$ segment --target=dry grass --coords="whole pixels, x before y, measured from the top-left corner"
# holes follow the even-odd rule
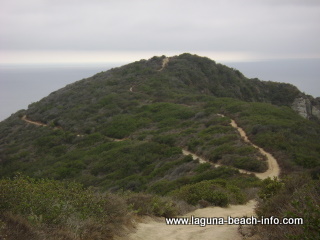
[[[3,240],[22,240],[20,239],[36,240],[41,239],[39,234],[35,229],[27,220],[20,216],[11,214],[12,213],[4,213],[1,217],[2,226],[0,232],[0,239]]]

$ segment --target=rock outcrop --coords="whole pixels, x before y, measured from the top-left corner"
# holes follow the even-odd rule
[[[295,110],[298,114],[307,119],[309,119],[311,115],[312,110],[311,103],[309,100],[302,97],[295,99],[292,105],[293,110]]]
[[[319,120],[320,118],[320,106],[312,106],[312,115],[318,118]]]
[[[298,114],[307,119],[309,119],[313,117],[320,119],[320,105],[310,101],[308,98],[304,97],[299,97],[295,99],[292,105],[292,109],[296,111]]]

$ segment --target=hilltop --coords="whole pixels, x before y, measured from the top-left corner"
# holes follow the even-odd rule
[[[162,56],[140,61],[99,73],[89,78],[78,81],[54,92],[37,102],[29,105],[28,109],[19,111],[0,123],[0,176],[13,178],[19,172],[34,179],[48,178],[53,180],[43,187],[62,181],[74,181],[103,192],[124,194],[124,201],[138,213],[161,216],[171,216],[181,213],[180,205],[169,198],[197,206],[243,204],[256,196],[257,188],[268,186],[283,186],[271,180],[260,181],[257,177],[269,168],[266,155],[270,153],[277,161],[281,169],[280,176],[304,173],[313,181],[317,179],[320,171],[320,148],[319,99],[315,99],[302,93],[293,85],[247,78],[239,71],[217,63],[210,59],[189,54],[183,54],[178,56],[168,57]],[[238,126],[246,133],[247,141],[239,133]],[[82,206],[83,202],[80,196],[80,203],[74,202],[75,206]],[[149,202],[142,207],[140,202]],[[196,155],[200,160],[193,160]],[[203,158],[205,163],[199,164]],[[266,193],[269,199],[271,193]],[[18,211],[14,213],[26,214]],[[263,148],[265,153],[258,149]]]
[[[80,119],[87,119],[89,113],[99,112],[99,110],[105,110],[106,106],[112,97],[120,96],[130,101],[145,99],[145,100],[161,102],[169,101],[182,102],[188,101],[186,95],[194,96],[196,94],[219,97],[228,97],[250,102],[265,102],[280,106],[284,105],[292,107],[299,112],[306,118],[319,118],[319,99],[315,99],[302,93],[294,86],[289,84],[272,82],[267,82],[256,79],[247,79],[239,71],[217,63],[209,59],[189,54],[182,54],[182,55],[166,58],[165,56],[159,57],[154,57],[148,60],[143,60],[104,72],[99,73],[90,78],[79,81],[51,94],[47,97],[37,103],[30,105],[27,114],[32,116],[37,120],[59,122],[66,111],[69,119],[73,117],[79,120],[75,123],[65,123],[61,122],[61,125],[75,124],[77,125]],[[87,115],[81,116],[77,115],[78,110]],[[118,110],[124,107],[119,103],[116,109]],[[128,92],[135,92],[134,96]],[[45,115],[38,113],[44,111]],[[167,60],[166,65],[162,65]]]
[[[114,139],[128,138],[140,141],[144,139],[154,140],[147,142],[169,143],[173,146],[187,147],[210,159],[220,160],[220,157],[208,152],[204,146],[205,134],[209,134],[210,130],[204,128],[218,123],[223,126],[223,122],[214,117],[214,113],[222,113],[235,119],[249,133],[249,137],[259,142],[262,147],[267,147],[277,155],[286,152],[287,162],[310,167],[318,166],[317,153],[317,147],[307,147],[292,140],[296,146],[293,151],[303,148],[313,148],[304,151],[309,157],[302,156],[298,153],[291,153],[291,147],[285,139],[300,138],[302,133],[308,136],[305,141],[313,135],[317,136],[318,130],[311,131],[303,128],[313,128],[318,129],[317,108],[317,100],[303,94],[293,85],[247,78],[237,70],[216,63],[210,59],[189,54],[184,54],[168,58],[164,56],[139,61],[104,72],[99,73],[89,78],[78,81],[52,93],[38,102],[31,104],[27,110],[21,110],[8,119],[2,122],[0,127],[2,131],[0,142],[2,149],[4,145],[18,144],[11,141],[18,135],[24,135],[23,148],[19,147],[22,153],[24,148],[30,149],[23,154],[27,165],[35,156],[34,149],[48,147],[55,159],[62,157],[72,149],[76,142],[86,141],[90,145],[96,141],[101,143],[105,138]],[[29,119],[62,130],[51,132],[47,129],[34,129],[21,120],[24,115]],[[226,134],[233,129],[226,130],[211,130],[212,134],[219,132]],[[302,117],[313,121],[304,121],[290,109],[297,110]],[[269,143],[276,133],[278,141],[273,144]],[[1,162],[8,160],[8,155],[2,153]],[[34,147],[28,146],[25,140],[32,138],[28,143]],[[220,140],[221,144],[230,140]],[[190,131],[188,135],[182,133]],[[38,157],[42,154],[37,151]],[[302,127],[295,127],[302,124]],[[270,132],[274,133],[269,137]],[[200,143],[201,147],[197,148]]]

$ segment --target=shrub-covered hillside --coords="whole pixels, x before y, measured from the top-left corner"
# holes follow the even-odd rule
[[[246,132],[254,143],[272,152],[277,157],[283,173],[298,170],[302,167],[314,172],[319,171],[319,143],[320,129],[318,123],[304,119],[295,113],[288,105],[296,95],[301,94],[296,87],[286,84],[266,82],[246,78],[238,71],[216,63],[209,59],[187,54],[169,58],[166,65],[162,68],[163,57],[155,57],[149,60],[144,60],[97,74],[90,78],[79,81],[55,92],[38,102],[31,104],[27,110],[21,110],[0,124],[0,172],[2,176],[12,176],[18,171],[34,177],[50,177],[56,179],[75,179],[86,185],[100,186],[106,189],[127,189],[138,191],[150,189],[159,181],[176,181],[180,178],[187,178],[186,184],[199,173],[196,163],[182,154],[182,149],[186,149],[214,163],[262,173],[267,167],[264,157],[253,147],[243,141],[235,129],[230,126],[230,118],[235,119]],[[34,125],[23,120],[26,119],[39,122],[47,127]],[[210,165],[205,171],[213,171],[214,166]],[[228,117],[220,117],[221,112]]]
[[[147,61],[143,60],[104,72],[99,73],[90,78],[79,81],[55,92],[38,102],[30,105],[26,113],[31,119],[60,126],[69,130],[75,130],[81,132],[91,132],[96,125],[109,120],[109,118],[120,113],[127,112],[143,103],[154,102],[175,102],[179,103],[194,102],[191,96],[197,94],[221,97],[229,97],[246,101],[268,102],[277,105],[291,105],[294,99],[302,94],[297,88],[289,84],[260,81],[256,79],[246,79],[239,71],[217,63],[212,60],[188,54],[183,54],[179,56],[172,57],[166,67],[160,71],[163,57],[155,57]]]
[[[291,103],[298,97],[307,97],[294,86],[287,84],[248,79],[238,71],[208,59],[188,54],[168,58],[163,65],[164,57],[155,57],[109,70],[71,84],[30,105],[27,110],[21,110],[0,123],[0,172],[1,180],[0,231],[10,232],[10,228],[16,224],[24,225],[30,234],[48,234],[52,223],[58,230],[60,225],[74,221],[82,225],[79,229],[71,225],[64,230],[71,234],[76,233],[79,240],[95,220],[109,223],[108,217],[100,215],[99,205],[118,197],[123,200],[124,215],[119,221],[126,225],[127,218],[136,214],[171,216],[182,212],[179,204],[199,206],[241,204],[256,196],[257,189],[265,184],[252,174],[246,174],[239,171],[264,172],[268,167],[265,157],[254,147],[243,140],[236,129],[229,124],[232,118],[244,130],[251,141],[274,155],[281,167],[281,176],[304,171],[313,181],[319,177],[320,167],[320,126],[318,121],[305,119],[292,110]],[[41,190],[54,197],[41,202],[37,196]],[[208,161],[201,164],[190,155],[185,155],[186,150]],[[82,211],[91,211],[98,214],[89,219],[80,217],[87,214]],[[45,212],[42,204],[51,204],[53,208]],[[82,199],[93,202],[92,209],[84,204]],[[101,234],[116,234],[100,228]],[[62,214],[62,208],[72,212],[68,215]],[[32,195],[25,191],[25,187],[36,194]],[[46,224],[46,229],[39,233],[39,229]],[[73,200],[68,199],[69,190]],[[15,177],[20,173],[25,177]],[[141,202],[149,203],[141,207]],[[19,200],[13,204],[15,197]]]

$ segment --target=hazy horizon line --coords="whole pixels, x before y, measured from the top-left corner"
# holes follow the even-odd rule
[[[116,65],[120,67],[120,66],[138,61],[144,60],[148,60],[150,58],[141,58],[141,59],[133,61],[118,61],[110,62],[112,61],[98,62],[44,62],[32,62],[4,63],[0,62],[0,67],[56,67],[64,67],[62,66],[70,67],[74,66],[75,67],[82,67],[89,66],[91,67],[107,65]],[[319,58],[313,57],[315,58],[273,58],[267,59],[245,60],[224,60],[220,61],[213,59],[209,58],[217,63],[251,63],[274,62],[291,61],[316,60],[320,60],[320,56]]]
[[[115,52],[109,51],[0,51],[1,55],[0,60],[0,65],[34,65],[55,64],[59,65],[70,64],[91,64],[89,65],[100,64],[117,63],[121,64],[150,59],[155,56],[164,56],[171,57],[180,55],[184,53],[188,53],[202,57],[206,57],[217,62],[254,62],[283,60],[306,59],[320,59],[320,58],[317,54],[313,55],[287,55],[263,54],[258,54],[249,52],[233,51],[235,52],[221,51],[146,51],[121,52],[113,51]]]

